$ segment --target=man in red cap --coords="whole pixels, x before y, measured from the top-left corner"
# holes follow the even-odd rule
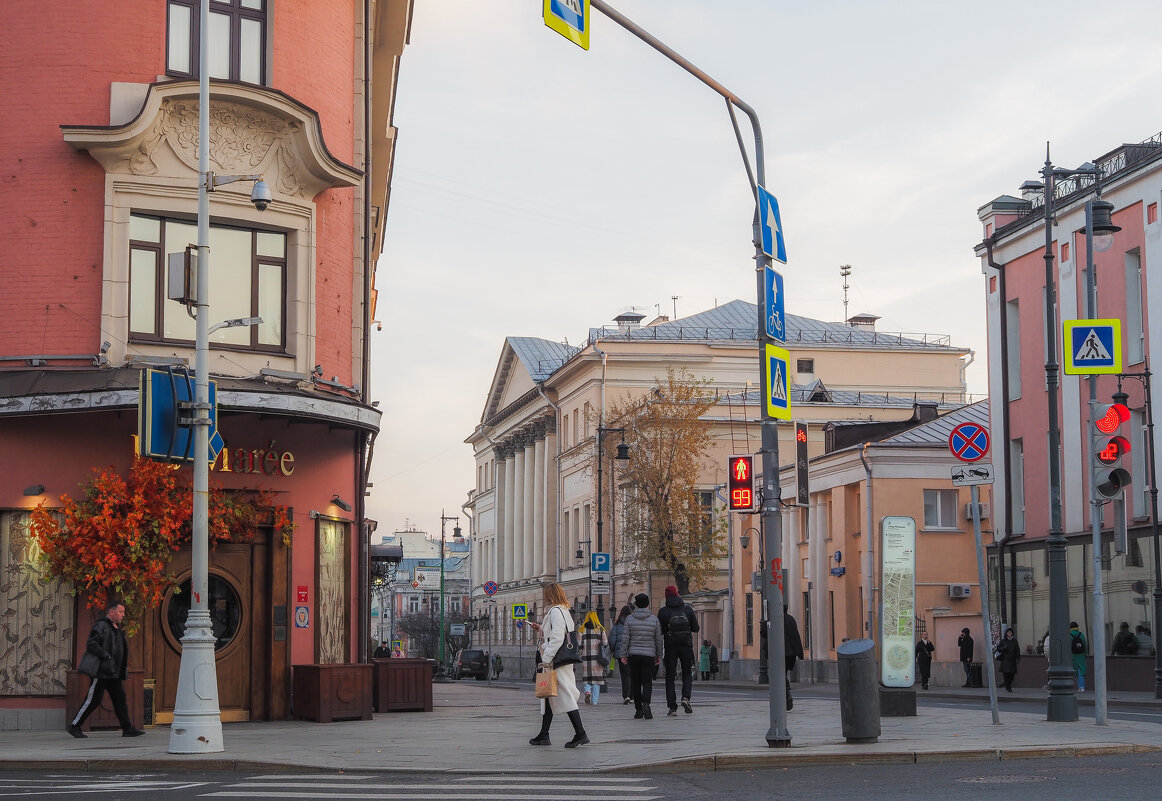
[[[696,615],[691,607],[682,600],[675,585],[665,587],[666,602],[658,614],[664,641],[665,685],[669,716],[676,716],[678,706],[675,683],[675,671],[680,661],[682,672],[682,687],[681,706],[688,715],[693,712],[690,700],[692,685],[694,657],[693,648],[693,634],[700,631]]]

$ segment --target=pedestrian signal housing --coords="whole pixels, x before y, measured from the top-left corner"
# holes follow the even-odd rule
[[[755,502],[754,459],[753,455],[737,455],[728,457],[728,506],[731,511],[748,512],[753,511]]]

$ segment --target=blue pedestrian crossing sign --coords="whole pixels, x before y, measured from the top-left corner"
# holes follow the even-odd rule
[[[787,260],[784,238],[778,202],[774,195],[765,190],[762,186],[757,186],[760,227],[763,252],[777,261],[785,264]]]
[[[606,552],[595,552],[591,554],[591,572],[598,573],[603,573],[610,572],[610,567],[611,563],[610,554]]]
[[[765,327],[767,336],[781,343],[785,341],[785,320],[783,282],[783,276],[767,266],[764,270],[765,300]]]
[[[591,16],[590,0],[543,0],[543,18],[546,26],[566,37],[585,50],[589,50],[589,32]]]
[[[765,356],[767,363],[765,395],[767,412],[769,417],[786,420],[791,420],[790,383],[788,367],[789,363],[789,352],[785,349],[769,344],[765,344]]]
[[[1064,373],[1072,375],[1117,374],[1122,372],[1121,319],[1093,319],[1089,320],[1063,320],[1064,332],[1063,341]]]
[[[522,621],[528,618],[527,604],[514,604],[512,607],[512,620]]]

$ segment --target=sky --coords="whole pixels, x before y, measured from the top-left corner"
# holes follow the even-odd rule
[[[368,512],[384,532],[411,527],[438,533],[441,515],[459,516],[475,481],[474,458],[465,440],[478,425],[506,336],[530,336],[575,344],[631,306],[647,316],[687,316],[734,299],[756,300],[752,237],[754,200],[724,99],[698,80],[594,9],[588,52],[543,25],[541,0],[415,0],[410,40],[401,57],[394,122],[398,131],[384,249],[377,266],[379,332],[373,331],[371,392],[384,415],[373,458]],[[850,265],[847,312],[879,314],[879,331],[938,334],[976,352],[967,374],[970,393],[987,393],[984,277],[972,248],[984,238],[976,209],[1038,177],[1049,141],[1054,165],[1070,168],[1162,131],[1162,61],[1157,56],[1162,4],[1154,0],[975,2],[913,0],[607,0],[611,5],[754,108],[761,124],[768,190],[779,199],[788,255],[784,273],[786,312],[828,321],[845,319],[842,265]],[[736,114],[753,170],[755,137],[744,113]]]

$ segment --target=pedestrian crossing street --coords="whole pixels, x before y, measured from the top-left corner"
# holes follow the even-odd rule
[[[478,801],[542,801],[548,798],[554,801],[651,801],[662,797],[651,793],[658,789],[643,778],[605,777],[588,774],[564,774],[549,769],[544,775],[527,776],[508,774],[445,776],[422,782],[414,775],[387,777],[381,775],[273,775],[253,776],[234,783],[222,783],[211,791],[199,793],[198,797],[230,799],[257,798],[358,800],[363,799],[401,799],[455,801],[462,799]]]

